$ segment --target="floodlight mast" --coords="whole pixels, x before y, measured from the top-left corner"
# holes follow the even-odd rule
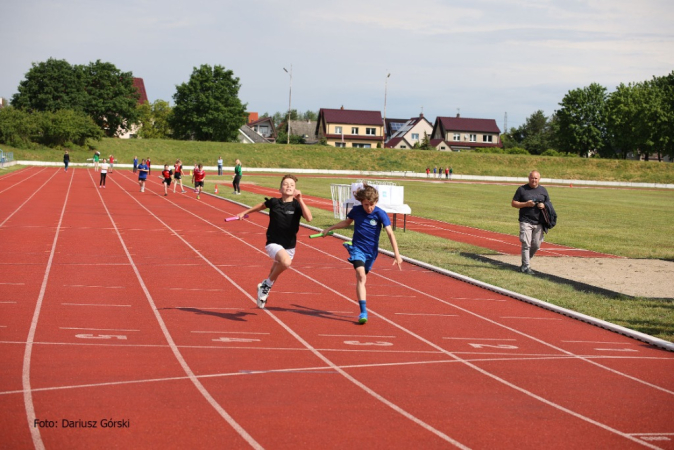
[[[292,65],[291,63],[291,68],[289,72],[284,66],[283,70],[287,73],[288,73],[290,77],[289,98],[288,118],[287,121],[287,144],[289,144],[290,128],[290,122],[291,106],[292,84]]]
[[[383,131],[383,147],[385,147],[386,137],[386,114],[387,94],[387,85],[388,79],[391,75],[392,74],[388,73],[385,80],[385,97],[384,110]]]

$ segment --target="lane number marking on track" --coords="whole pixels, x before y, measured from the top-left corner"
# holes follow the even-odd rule
[[[345,344],[350,345],[372,346],[393,346],[393,343],[381,341],[368,342],[354,341],[344,341]]]
[[[82,334],[78,334],[74,336],[82,339],[110,339],[127,340],[127,336],[123,335],[104,335]]]
[[[243,343],[258,342],[262,341],[260,339],[248,338],[243,338],[223,337],[219,337],[221,338],[212,339],[212,341],[217,342],[232,342]]]
[[[635,349],[623,348],[595,348],[594,350],[599,351],[603,351],[622,352],[639,352],[639,351]]]
[[[507,349],[518,349],[518,347],[513,345],[505,344],[494,344],[496,345],[489,344],[469,343],[468,345],[472,346],[474,348],[480,349],[484,348]]]

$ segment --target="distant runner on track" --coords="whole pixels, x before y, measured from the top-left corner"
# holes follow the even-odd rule
[[[195,187],[195,191],[197,194],[196,198],[200,200],[200,194],[202,191],[204,186],[205,172],[201,163],[199,163],[195,169],[192,176],[192,180]]]
[[[267,237],[265,248],[269,257],[274,260],[268,277],[258,285],[257,298],[257,307],[264,309],[270,291],[280,274],[290,267],[295,254],[296,238],[302,216],[308,222],[312,221],[312,214],[302,197],[301,191],[296,189],[297,178],[293,175],[287,174],[282,179],[280,187],[281,198],[272,198],[238,214],[240,221],[248,214],[269,208],[269,223],[266,235]]]

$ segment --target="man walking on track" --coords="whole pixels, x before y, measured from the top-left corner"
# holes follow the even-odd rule
[[[545,208],[544,202],[549,201],[549,195],[546,189],[539,185],[540,179],[540,173],[534,170],[528,175],[529,183],[518,188],[511,202],[511,206],[519,209],[519,213],[520,233],[519,237],[522,245],[521,250],[521,263],[520,271],[531,275],[535,274],[530,267],[530,261],[533,257],[540,247],[544,239],[543,221],[542,212]]]

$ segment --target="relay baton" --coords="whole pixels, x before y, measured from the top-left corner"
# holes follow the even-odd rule
[[[323,234],[321,233],[317,233],[319,234],[315,234],[308,236],[313,239],[314,238],[323,237]],[[328,236],[333,235],[333,231],[331,231],[326,234]]]
[[[239,220],[239,218],[238,216],[235,216],[227,218],[224,220],[227,222],[238,220]],[[247,213],[245,216],[244,214],[244,218],[248,218],[249,217]]]

